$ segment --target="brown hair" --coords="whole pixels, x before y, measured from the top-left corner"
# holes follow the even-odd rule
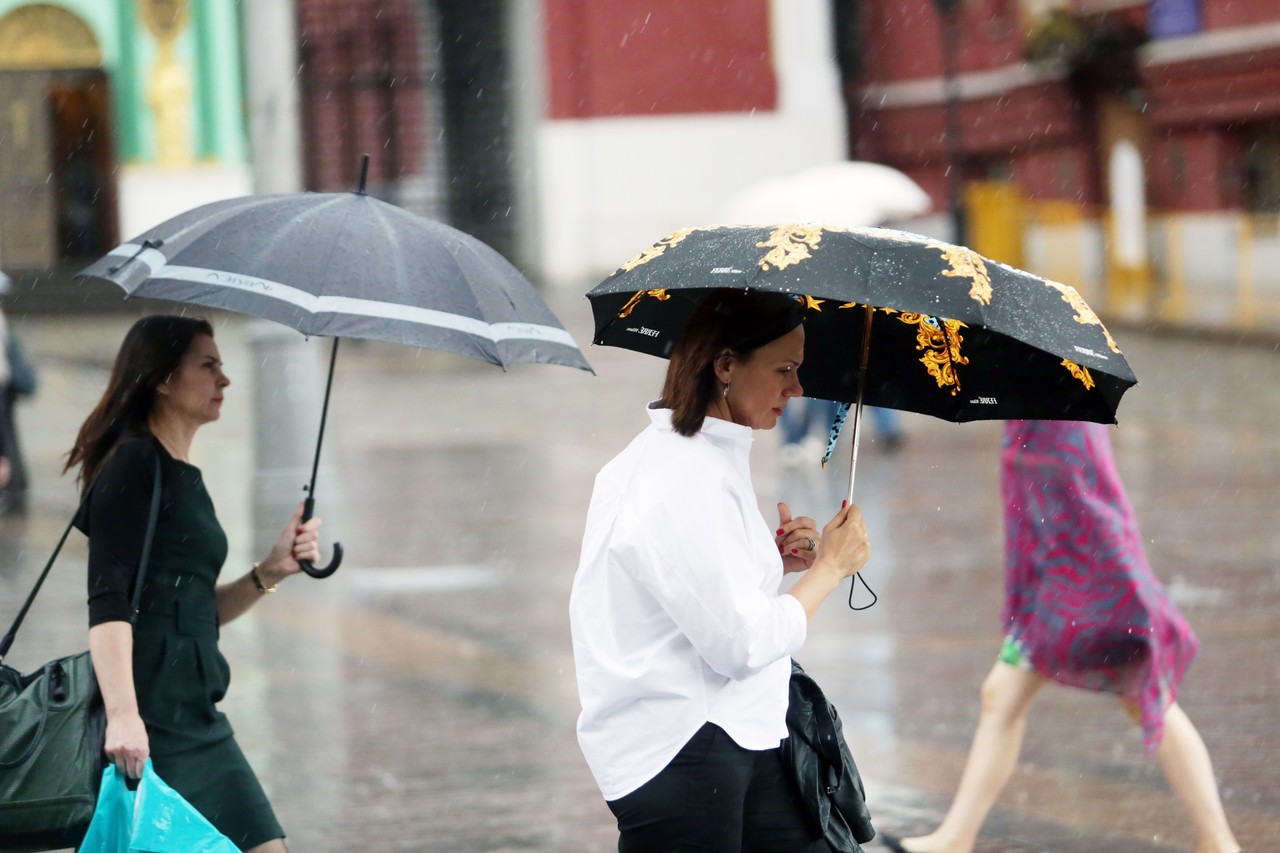
[[[67,456],[64,473],[77,465],[81,466],[77,479],[83,492],[93,481],[103,463],[118,443],[126,438],[150,433],[148,422],[155,403],[157,386],[162,384],[176,371],[195,338],[200,335],[213,336],[212,326],[205,319],[166,315],[156,315],[141,318],[130,328],[116,356],[106,391],[80,428],[74,445]]]
[[[718,389],[714,366],[715,359],[727,350],[740,361],[748,361],[758,348],[786,334],[802,323],[804,311],[799,301],[787,295],[748,290],[720,289],[712,292],[700,302],[672,353],[659,405],[672,409],[672,422],[675,432],[691,437],[701,430],[708,409]]]

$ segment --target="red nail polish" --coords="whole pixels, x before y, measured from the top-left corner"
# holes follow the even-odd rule
[[[798,555],[799,552],[798,549],[793,548],[792,550],[791,548],[791,553],[794,555]]]
[[[842,509],[847,507],[848,505],[848,500],[846,499],[842,501]]]
[[[784,534],[784,528],[780,528],[776,531],[776,535],[780,536]]]

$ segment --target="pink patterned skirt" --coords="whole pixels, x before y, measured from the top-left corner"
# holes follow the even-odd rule
[[[1008,645],[1016,647],[1020,660],[1043,676],[1066,685],[1114,693],[1134,700],[1140,706],[1145,747],[1152,752],[1162,740],[1164,711],[1175,699],[1183,674],[1199,649],[1196,637],[1148,565],[1134,514],[1118,475],[1106,426],[1090,423],[1053,421],[1010,421],[1004,427],[1001,479],[1005,510],[1006,560],[1006,599],[1003,614]]]

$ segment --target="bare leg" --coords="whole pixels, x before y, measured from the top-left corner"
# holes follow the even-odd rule
[[[247,853],[286,853],[286,847],[283,839],[273,839],[253,847]]]
[[[1220,797],[1209,754],[1195,726],[1175,702],[1165,712],[1163,739],[1155,754],[1173,791],[1181,801],[1193,825],[1197,841],[1197,853],[1237,853],[1240,847],[1229,826]],[[1126,702],[1126,706],[1133,714],[1136,710]]]
[[[1030,702],[1047,680],[1032,671],[997,662],[982,686],[982,709],[980,719],[955,798],[941,826],[930,835],[903,839],[902,846],[913,853],[969,853],[988,814],[1011,775],[1020,752]]]

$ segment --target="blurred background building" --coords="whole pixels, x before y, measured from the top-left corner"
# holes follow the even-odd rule
[[[361,154],[371,154],[370,192],[423,214],[442,219],[494,245],[545,286],[582,287],[672,229],[718,220],[729,197],[754,182],[845,157],[886,163],[914,177],[934,198],[934,213],[908,227],[940,236],[958,236],[988,255],[1076,285],[1101,310],[1116,317],[1245,330],[1280,327],[1280,0],[610,0],[63,0],[55,4],[0,0],[0,266],[15,276],[15,301],[33,311],[89,304],[65,272],[183,208],[256,190],[345,190],[355,186]]]
[[[850,0],[861,7],[857,39],[862,46],[863,73],[846,89],[853,154],[900,167],[944,202],[952,178],[960,182],[970,244],[992,256],[1074,284],[1097,306],[1124,316],[1220,327],[1276,327],[1280,309],[1280,234],[1280,2],[1273,0],[912,0]],[[949,127],[945,117],[950,106],[958,119]],[[956,60],[949,74],[944,64],[949,52]]]

